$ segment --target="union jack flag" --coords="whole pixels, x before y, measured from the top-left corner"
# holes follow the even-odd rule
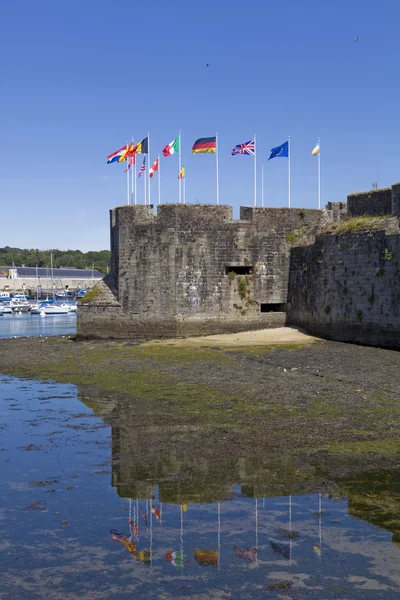
[[[144,156],[143,162],[141,167],[139,171],[138,177],[139,179],[144,171],[145,173],[146,167],[146,156]]]
[[[234,155],[243,154],[248,155],[255,156],[255,141],[254,139],[252,140],[235,146],[233,149],[231,154]]]

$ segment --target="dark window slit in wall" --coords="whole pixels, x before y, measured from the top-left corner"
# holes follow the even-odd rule
[[[277,312],[285,312],[286,310],[286,304],[284,303],[264,303],[260,304],[260,313]]]
[[[226,266],[225,269],[225,274],[228,275],[233,272],[235,275],[251,275],[253,272],[253,267],[250,265],[242,265],[240,266],[237,265],[233,266]]]

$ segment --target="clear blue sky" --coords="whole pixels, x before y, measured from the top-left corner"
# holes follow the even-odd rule
[[[123,165],[106,165],[106,157],[133,136],[139,141],[150,131],[152,159],[182,129],[183,154],[186,158],[187,201],[215,202],[215,156],[190,154],[195,139],[220,133],[220,202],[234,205],[237,216],[239,206],[253,203],[253,158],[229,155],[234,145],[248,140],[257,132],[259,179],[261,164],[265,164],[265,201],[270,207],[287,205],[287,160],[278,158],[268,163],[269,149],[292,137],[292,206],[317,207],[317,159],[310,156],[312,148],[321,136],[322,202],[345,200],[348,192],[370,189],[372,180],[385,187],[400,179],[399,102],[400,97],[398,28],[400,4],[394,0],[338,0],[334,2],[287,0],[283,2],[267,0],[162,0],[130,2],[95,0],[18,0],[2,3],[0,25],[1,70],[0,75],[0,167],[1,231],[0,246],[100,249],[109,247],[108,209],[126,203],[126,182]],[[162,160],[162,194],[164,201],[177,202],[177,156]],[[157,183],[152,190],[152,202],[156,201]]]

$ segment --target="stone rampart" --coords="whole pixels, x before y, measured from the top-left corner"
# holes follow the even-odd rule
[[[98,298],[81,306],[78,312],[78,337],[146,338],[200,335],[281,326],[285,324],[290,248],[295,243],[312,242],[315,236],[332,217],[330,211],[241,207],[239,220],[232,220],[232,206],[198,205],[181,205],[161,205],[155,217],[152,206],[122,206],[111,211],[111,231],[112,273],[114,297],[113,302],[103,302]]]
[[[320,235],[312,246],[293,248],[291,252],[291,260],[288,299],[288,324],[299,326],[311,333],[325,338],[381,346],[400,348],[400,234],[387,235],[384,230],[336,235]]]
[[[383,188],[364,192],[351,194],[347,196],[347,208],[348,216],[353,217],[364,216],[387,215],[392,215],[392,188]]]

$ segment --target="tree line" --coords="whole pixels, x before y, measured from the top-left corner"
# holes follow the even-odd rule
[[[91,251],[84,253],[79,250],[47,250],[14,248],[7,246],[0,249],[0,265],[5,266],[17,266],[50,268],[51,264],[51,253],[53,256],[53,268],[72,267],[80,269],[88,268],[92,269],[92,266],[103,273],[107,274],[107,268],[110,264],[110,251],[106,250],[96,251]]]

